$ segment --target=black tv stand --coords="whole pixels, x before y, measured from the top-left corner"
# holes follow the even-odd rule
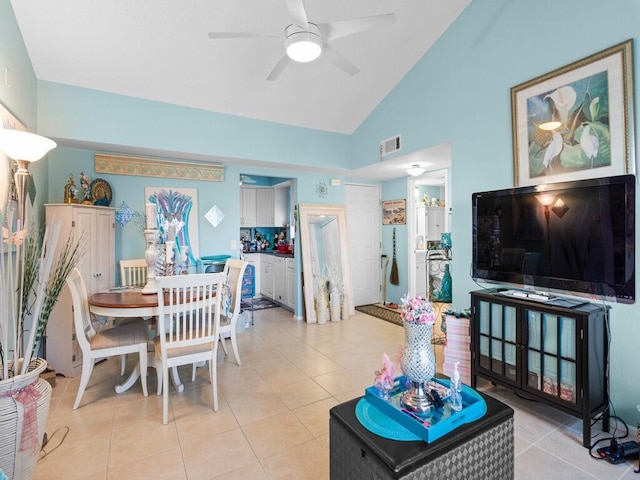
[[[609,313],[609,307],[588,302],[578,307],[569,308],[549,304],[554,301],[542,302],[506,295],[498,289],[471,292],[472,388],[476,386],[477,379],[481,378],[510,389],[516,393],[541,401],[558,409],[582,419],[583,427],[583,446],[589,448],[591,440],[591,420],[601,414],[603,432],[609,430],[609,394],[607,377],[608,343],[608,334],[605,320]]]

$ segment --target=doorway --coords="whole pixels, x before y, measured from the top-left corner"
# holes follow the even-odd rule
[[[423,173],[421,176],[409,177],[407,181],[407,209],[408,271],[415,273],[409,276],[409,290],[412,296],[420,295],[428,298],[426,254],[429,243],[440,241],[440,232],[450,232],[452,210],[450,204],[450,170],[448,167]],[[423,202],[426,198],[428,205]]]

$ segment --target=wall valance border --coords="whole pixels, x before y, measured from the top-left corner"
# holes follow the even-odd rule
[[[114,174],[121,175],[132,175],[169,178],[222,182],[224,181],[224,165],[206,165],[189,163],[177,161],[173,162],[169,161],[138,157],[99,153],[94,153],[94,164],[96,173]]]

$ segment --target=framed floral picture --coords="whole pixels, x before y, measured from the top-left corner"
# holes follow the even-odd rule
[[[514,186],[534,185],[544,183],[635,173],[633,109],[633,40],[629,40],[519,85],[511,88],[514,176]]]

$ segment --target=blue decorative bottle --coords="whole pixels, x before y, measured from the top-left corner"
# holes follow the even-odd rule
[[[450,267],[449,263],[446,263],[441,286],[441,296],[440,301],[447,303],[450,303],[452,300],[452,280],[450,272]]]

